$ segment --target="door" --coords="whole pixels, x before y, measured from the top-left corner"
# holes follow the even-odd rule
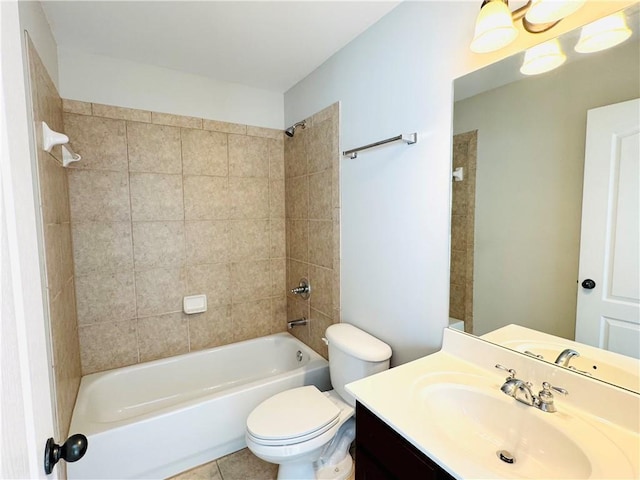
[[[579,275],[576,328],[576,341],[592,345],[640,359],[640,109],[640,99],[637,99],[588,111],[587,123]]]
[[[52,400],[48,340],[44,308],[42,274],[38,244],[37,217],[37,206],[34,194],[35,163],[32,158],[25,75],[18,7],[16,1],[1,1],[0,6],[0,32],[2,48],[2,59],[0,66],[0,399],[0,478],[45,478],[43,466],[44,447],[47,437],[54,437],[54,413]],[[56,470],[50,478],[57,478]]]

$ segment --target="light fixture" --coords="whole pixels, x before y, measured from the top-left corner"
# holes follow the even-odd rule
[[[606,49],[614,46],[625,41],[631,36],[632,32],[627,25],[624,13],[622,11],[612,15],[598,20],[583,27],[581,33],[579,40],[574,49],[580,53],[591,53]]]
[[[525,53],[523,64],[520,69],[520,72],[526,75],[536,75],[550,71],[562,65],[566,60],[566,56],[562,51],[559,43],[557,39],[553,39],[528,49]]]
[[[511,12],[508,6],[508,0],[483,0],[480,12],[476,20],[474,37],[469,48],[476,53],[486,53],[495,51],[508,45],[516,38],[518,32],[513,23],[521,20],[524,30],[530,33],[539,33],[547,31],[555,26],[560,20],[576,11],[584,4],[586,0],[529,0],[523,7]]]
[[[586,0],[531,0],[529,8],[525,15],[526,20],[533,24],[554,23],[572,14],[582,7]]]
[[[490,0],[485,4],[484,2],[476,21],[474,38],[470,46],[471,50],[477,53],[485,53],[497,50],[511,43],[517,35],[517,29],[514,27],[512,17],[508,5],[501,0]]]

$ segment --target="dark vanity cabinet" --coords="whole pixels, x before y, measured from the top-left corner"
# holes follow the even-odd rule
[[[427,457],[365,407],[358,402],[356,408],[356,467],[355,480],[448,480],[454,478]]]

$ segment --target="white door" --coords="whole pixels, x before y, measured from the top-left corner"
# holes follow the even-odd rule
[[[2,61],[0,67],[0,338],[0,478],[46,478],[43,466],[44,448],[47,437],[54,437],[54,413],[52,400],[47,328],[45,322],[42,275],[38,245],[37,212],[34,190],[35,165],[31,158],[24,69],[21,45],[23,36],[20,27],[17,1],[0,1],[0,42],[2,46]],[[52,475],[47,478],[57,478],[57,468]]]
[[[585,160],[578,295],[577,302],[576,341],[591,345],[640,359],[640,99],[637,99],[588,111]]]

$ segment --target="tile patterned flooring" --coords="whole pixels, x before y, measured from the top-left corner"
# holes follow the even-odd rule
[[[276,480],[278,465],[265,462],[258,458],[246,448],[239,451],[211,462],[182,473],[169,479],[171,480]]]

